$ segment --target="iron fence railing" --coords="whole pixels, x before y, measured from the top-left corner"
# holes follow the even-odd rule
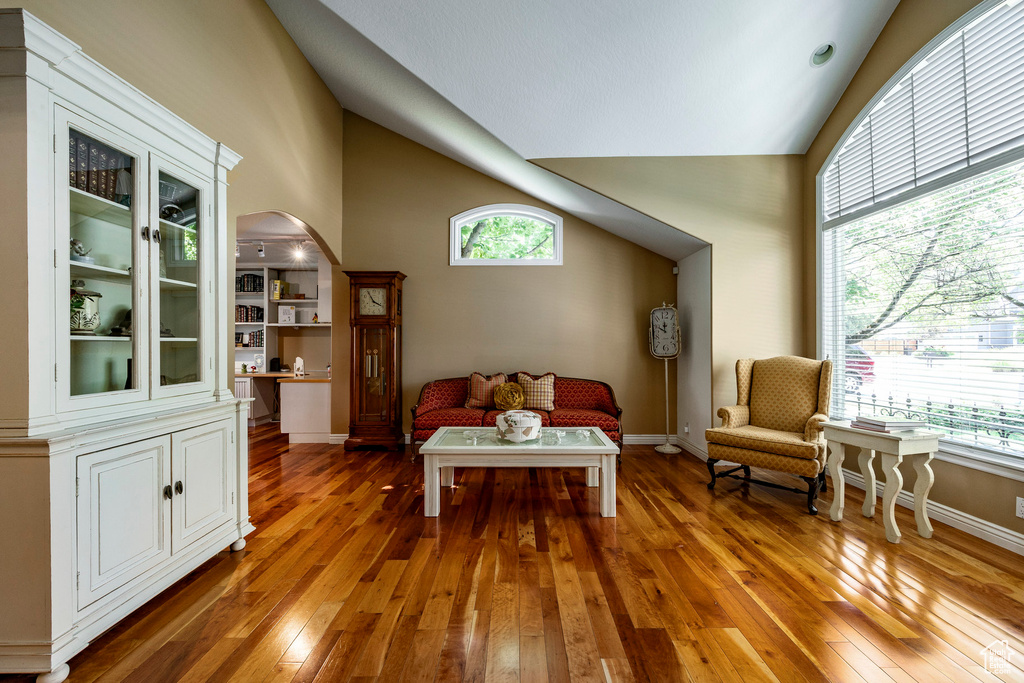
[[[846,393],[844,399],[846,416],[850,418],[858,416],[918,420],[946,431],[951,440],[969,445],[992,447],[1024,454],[1024,409],[997,404],[986,405],[975,403],[969,406],[950,403],[936,402],[928,398],[908,396],[896,398],[892,395],[881,397],[874,393],[868,396],[856,391]]]

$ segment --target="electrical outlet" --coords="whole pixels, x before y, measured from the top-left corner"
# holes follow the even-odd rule
[[[684,429],[684,433],[688,435],[690,431],[690,427],[688,421],[685,425]],[[1020,501],[1020,499],[1017,500]]]
[[[1024,497],[1016,497],[1016,516],[1020,518],[1024,518]]]

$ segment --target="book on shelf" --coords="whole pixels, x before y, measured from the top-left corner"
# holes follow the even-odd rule
[[[251,273],[247,273],[240,275],[236,275],[235,284],[235,293],[262,293],[264,280],[263,276]]]
[[[82,138],[76,138],[77,146],[77,164],[76,185],[77,189],[84,191],[88,191],[88,153],[89,145],[88,141]]]
[[[259,306],[235,305],[235,323],[260,323],[264,322],[264,311],[263,307]]]
[[[70,169],[69,185],[72,187],[77,187],[77,148],[78,138],[72,135],[69,138],[69,147]]]

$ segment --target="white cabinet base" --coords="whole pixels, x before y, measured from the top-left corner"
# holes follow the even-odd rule
[[[36,679],[36,683],[59,683],[67,678],[70,673],[70,668],[68,664],[64,663],[59,666],[52,672],[39,674]]]
[[[0,438],[0,549],[18,548],[17,552],[0,551],[0,653],[0,673],[41,673],[40,680],[63,680],[67,673],[63,665],[96,638],[132,612],[230,545],[233,551],[244,547],[244,536],[255,530],[248,518],[246,412],[244,403],[232,401],[95,426],[88,434],[61,432],[34,438]],[[174,444],[180,442],[181,469],[196,468],[192,477],[203,477],[205,468],[221,477],[219,494],[199,488],[198,512],[175,548],[172,541],[179,533],[175,523],[189,523],[186,501],[190,486],[170,500],[163,498],[163,486],[173,486]],[[99,503],[112,494],[110,505],[123,518],[127,504],[163,505],[141,520],[128,521],[105,515]],[[157,496],[120,493],[124,486],[150,488],[161,483]],[[114,557],[100,560],[92,550],[108,548]],[[88,476],[94,476],[100,491],[90,488]],[[117,533],[131,536],[119,546]],[[216,509],[220,501],[226,501],[226,509]]]

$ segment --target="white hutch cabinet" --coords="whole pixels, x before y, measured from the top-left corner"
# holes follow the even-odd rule
[[[226,239],[226,174],[241,157],[204,135],[83,54],[80,47],[22,10],[2,9],[0,13],[0,269],[5,286],[0,305],[0,673],[35,672],[43,682],[61,681],[68,673],[67,661],[112,625],[227,546],[240,551],[249,532],[245,406],[228,388],[230,249]]]

